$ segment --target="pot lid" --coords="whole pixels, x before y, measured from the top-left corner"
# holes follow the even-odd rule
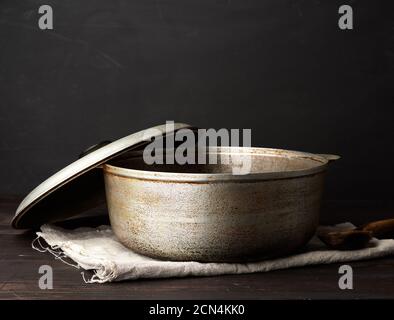
[[[22,201],[16,211],[11,225],[15,228],[30,228],[37,227],[45,223],[59,221],[74,216],[105,203],[105,191],[103,175],[102,171],[99,167],[104,163],[115,158],[124,153],[142,146],[148,144],[153,138],[170,134],[182,128],[191,128],[190,124],[174,123],[170,125],[164,124],[134,133],[113,142],[105,141],[89,148],[82,153],[79,159],[54,174],[44,181],[28,194]]]

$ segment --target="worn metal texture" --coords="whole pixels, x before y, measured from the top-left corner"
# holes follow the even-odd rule
[[[291,253],[300,248],[312,237],[318,224],[320,203],[325,172],[329,159],[323,156],[274,149],[250,148],[252,156],[252,172],[247,175],[232,175],[226,166],[216,165],[214,170],[207,168],[207,173],[195,173],[192,168],[183,167],[182,172],[164,172],[135,169],[135,161],[121,167],[108,164],[104,165],[107,202],[111,224],[114,232],[122,243],[136,252],[153,257],[171,260],[220,261],[224,262],[245,261],[275,257]]]

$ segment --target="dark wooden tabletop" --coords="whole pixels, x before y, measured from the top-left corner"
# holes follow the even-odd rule
[[[394,257],[385,258],[360,262],[347,263],[352,266],[354,274],[353,285],[353,290],[341,290],[338,285],[339,274],[338,269],[340,264],[325,265],[281,270],[265,273],[243,275],[153,280],[142,280],[104,284],[85,284],[82,279],[80,271],[57,260],[48,253],[39,253],[31,248],[31,243],[34,238],[34,231],[13,230],[10,226],[10,222],[20,198],[1,196],[0,201],[0,299],[341,299],[394,298]],[[358,209],[357,215],[347,207],[331,209],[329,217],[334,220],[340,217],[345,221],[351,219],[361,221],[366,219],[368,210]],[[53,267],[53,290],[40,290],[38,283],[40,275],[38,271],[41,265],[49,265]],[[390,215],[389,211],[383,211],[375,218],[384,218]],[[353,217],[346,216],[353,212]]]

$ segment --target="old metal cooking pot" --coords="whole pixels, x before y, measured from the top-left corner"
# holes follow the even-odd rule
[[[242,153],[251,156],[251,174],[237,175],[232,174],[232,164],[200,165],[145,165],[141,153],[135,152],[124,159],[103,164],[108,209],[112,229],[122,243],[136,252],[156,258],[174,260],[218,261],[229,262],[262,259],[284,255],[294,252],[308,242],[315,232],[319,219],[319,210],[325,172],[329,161],[338,159],[338,156],[313,154],[301,152],[262,148],[242,148]],[[233,155],[241,149],[219,146],[208,151],[220,155]]]
[[[238,161],[226,164],[208,165],[146,165],[141,155],[141,150],[156,137],[171,136],[178,130],[192,126],[176,122],[172,126],[162,125],[137,132],[110,143],[100,144],[82,154],[80,158],[51,176],[30,192],[19,205],[12,222],[14,228],[35,228],[47,223],[64,220],[84,212],[106,202],[113,231],[124,245],[138,252],[149,256],[172,260],[221,261],[240,261],[260,259],[288,254],[302,247],[314,234],[318,221],[324,175],[329,161],[337,159],[337,156],[321,155],[293,151],[259,148],[219,148],[209,149],[210,154],[230,155],[236,159],[239,154],[251,156],[251,173],[244,175],[234,175],[232,169]]]

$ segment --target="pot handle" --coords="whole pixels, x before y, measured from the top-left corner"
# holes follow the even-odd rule
[[[107,140],[103,141],[102,141],[94,145],[90,146],[79,154],[78,159],[80,159],[90,153],[99,149],[112,142],[113,141]]]
[[[327,154],[315,154],[317,155],[324,158],[328,161],[330,162],[338,160],[341,158],[339,155]]]

